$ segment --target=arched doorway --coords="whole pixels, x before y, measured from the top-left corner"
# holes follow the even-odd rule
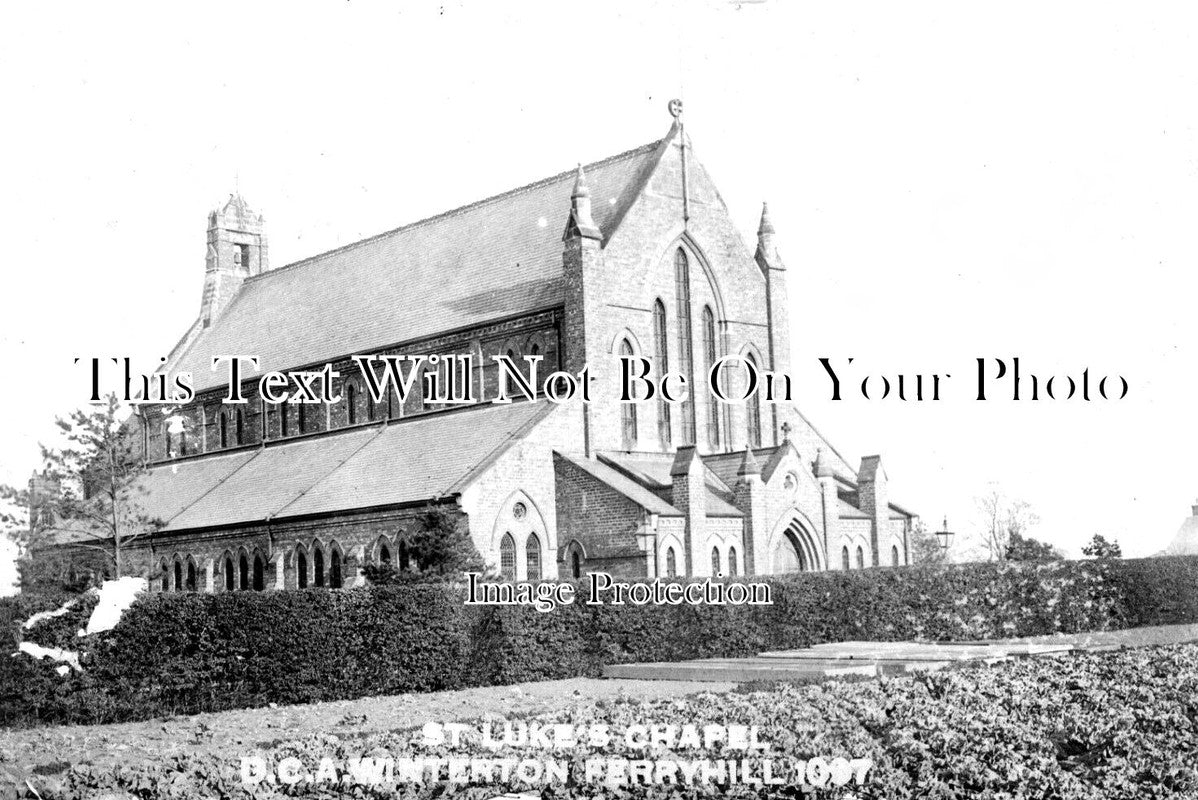
[[[794,518],[776,538],[772,558],[772,570],[775,574],[812,571],[819,571],[825,568],[820,549],[813,536],[798,520]]]

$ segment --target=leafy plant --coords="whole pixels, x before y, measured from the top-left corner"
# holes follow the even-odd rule
[[[1122,557],[1121,547],[1116,540],[1108,540],[1100,534],[1096,533],[1087,545],[1082,548],[1082,553],[1087,556],[1097,559],[1117,559]]]
[[[1039,562],[1057,560],[1062,558],[1061,554],[1051,545],[1013,531],[1009,537],[1004,556],[1009,561]]]

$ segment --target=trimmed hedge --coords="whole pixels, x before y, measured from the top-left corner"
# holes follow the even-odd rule
[[[134,603],[113,631],[95,637],[83,657],[84,673],[58,676],[53,665],[24,657],[0,658],[0,725],[23,725],[53,722],[104,722],[282,703],[298,703],[599,674],[604,664],[736,656],[842,640],[964,640],[1198,622],[1198,556],[1138,560],[985,564],[803,574],[769,579],[772,606],[587,606],[585,582],[575,603],[544,614],[525,607],[465,607],[461,588],[434,584],[392,585],[340,591],[317,589],[271,593],[151,594]],[[0,601],[0,623],[15,637],[18,623],[46,605],[15,598]]]

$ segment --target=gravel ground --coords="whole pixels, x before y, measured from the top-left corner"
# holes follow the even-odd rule
[[[361,698],[354,700],[237,710],[139,722],[91,726],[60,726],[34,729],[0,730],[0,770],[23,778],[36,766],[88,763],[106,765],[154,761],[185,754],[210,754],[234,758],[281,739],[297,738],[332,731],[340,735],[410,729],[429,721],[468,721],[490,714],[512,715],[539,712],[561,707],[572,699],[619,698],[649,699],[679,697],[702,691],[724,692],[735,684],[668,681],[606,680],[581,678],[496,687],[487,687],[442,692]]]

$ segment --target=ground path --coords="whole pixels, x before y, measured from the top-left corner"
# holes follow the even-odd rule
[[[804,648],[764,652],[753,657],[700,659],[684,661],[619,664],[604,667],[603,676],[614,679],[728,682],[773,681],[807,681],[850,676],[870,677],[903,675],[916,671],[938,670],[965,663],[991,664],[1016,658],[1058,656],[1074,652],[1087,652],[1198,641],[1198,625],[1171,625],[1113,631],[974,641],[970,642],[853,641],[819,644]]]

